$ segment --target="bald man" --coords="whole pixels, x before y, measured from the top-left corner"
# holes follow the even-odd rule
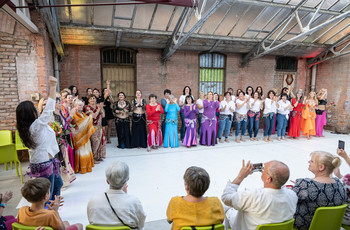
[[[272,223],[280,223],[292,219],[295,212],[298,199],[295,193],[291,189],[287,189],[284,185],[289,180],[289,167],[280,161],[271,161],[264,164],[264,168],[262,172],[261,179],[265,187],[263,188],[242,191],[238,191],[239,186],[246,177],[252,173],[253,166],[249,161],[246,165],[243,159],[243,165],[237,177],[232,181],[228,182],[222,196],[222,200],[224,204],[230,207],[225,210],[226,215],[225,224],[226,229],[230,228],[233,230],[256,230],[258,225]]]

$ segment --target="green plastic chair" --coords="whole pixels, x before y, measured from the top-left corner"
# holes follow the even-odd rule
[[[12,132],[9,130],[0,130],[0,146],[6,145],[13,144],[12,136]],[[6,172],[8,170],[8,166],[7,163],[11,163],[10,164],[12,170],[13,168],[12,162],[6,162],[5,164],[4,162]]]
[[[103,226],[91,225],[87,225],[85,229],[88,230],[132,230],[129,227],[125,226]]]
[[[336,230],[340,229],[342,225],[342,221],[347,207],[347,204],[342,204],[344,205],[329,207],[321,207],[317,208],[313,217],[312,221],[310,225],[309,230]]]
[[[20,176],[22,185],[23,183],[23,179],[21,167],[21,163],[18,159],[16,148],[15,144],[13,144],[12,139],[12,132],[8,130],[1,130],[0,133],[0,164],[4,163],[6,171],[8,170],[7,165],[7,163],[15,162],[15,165],[17,176]],[[20,170],[18,170],[18,165],[19,167]]]
[[[257,230],[293,230],[293,226],[295,219],[293,218],[289,220],[284,222],[278,223],[269,224],[259,225],[257,228]]]
[[[19,150],[28,150],[30,149],[26,147],[23,143],[19,135],[19,133],[17,129],[15,132],[15,143],[17,152]]]
[[[27,226],[17,223],[12,223],[12,229],[15,230],[34,230],[39,226]],[[45,230],[53,230],[53,228],[49,227],[45,227]]]
[[[198,230],[212,230],[213,228],[213,226],[199,226],[197,227],[196,225],[195,229]],[[216,224],[218,225],[214,225],[214,230],[225,230],[225,228],[223,224]],[[191,230],[193,229],[189,226],[185,226],[187,227],[182,227],[181,230]]]

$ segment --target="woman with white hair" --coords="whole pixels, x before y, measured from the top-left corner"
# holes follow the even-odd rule
[[[338,206],[345,203],[346,196],[346,192],[341,181],[337,177],[331,178],[334,169],[340,166],[341,162],[340,158],[324,151],[316,151],[311,153],[311,158],[309,161],[309,165],[308,170],[312,172],[315,176],[313,179],[307,178],[297,179],[296,183],[292,189],[298,195],[298,201],[295,215],[294,216],[295,220],[294,227],[300,230],[308,229],[317,208],[321,206],[324,207]]]
[[[140,200],[136,197],[127,193],[128,186],[127,182],[129,179],[129,168],[127,164],[123,162],[118,161],[111,164],[106,170],[106,178],[110,188],[103,194],[99,194],[91,198],[91,199],[88,203],[87,209],[88,219],[91,224],[95,225],[114,226],[127,226],[133,229],[143,229],[146,216],[143,210]]]

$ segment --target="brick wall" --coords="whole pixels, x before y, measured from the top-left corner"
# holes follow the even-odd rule
[[[343,56],[332,60],[322,63],[317,66],[316,85],[316,90],[320,90],[322,88],[326,88],[328,91],[327,122],[327,128],[328,128],[340,133],[350,133],[350,60],[349,56]],[[333,102],[335,103],[336,107],[332,107],[329,105]]]
[[[95,46],[65,46],[65,56],[63,60],[59,63],[60,77],[60,89],[67,88],[71,85],[74,85],[78,88],[80,96],[82,97],[86,95],[86,88],[95,88],[101,89],[101,81],[100,48]]]
[[[19,102],[25,100],[30,100],[31,93],[38,93],[45,94],[47,90],[46,77],[53,74],[52,65],[51,44],[40,15],[33,11],[32,17],[36,19],[33,21],[38,27],[40,32],[34,35],[6,14],[0,11],[0,96],[0,129],[6,129],[15,130],[15,110]]]

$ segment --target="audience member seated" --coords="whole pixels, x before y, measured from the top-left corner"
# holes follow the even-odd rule
[[[224,204],[234,208],[225,209],[226,213],[225,228],[230,228],[233,230],[255,230],[258,225],[283,222],[293,218],[296,209],[297,197],[293,191],[283,186],[289,180],[289,170],[288,166],[281,162],[277,161],[271,161],[264,164],[264,168],[262,172],[261,178],[265,187],[263,188],[249,190],[237,191],[241,183],[246,177],[252,173],[253,169],[253,165],[248,161],[246,165],[243,159],[243,165],[237,177],[232,181],[228,182],[222,196],[222,200]]]
[[[297,179],[295,184],[292,190],[297,194],[298,200],[296,212],[294,216],[295,220],[294,226],[301,230],[308,229],[315,212],[318,207],[337,206],[344,204],[346,197],[346,193],[341,181],[337,178],[331,178],[334,169],[340,166],[341,162],[340,158],[333,155],[327,152],[319,151],[311,152],[311,160],[309,160],[309,166],[308,170],[312,172],[315,176],[313,179],[307,178]]]
[[[106,170],[107,183],[109,184],[109,189],[103,194],[99,194],[93,197],[89,202],[87,208],[88,219],[91,225],[101,225],[128,226],[132,229],[143,229],[145,221],[146,215],[143,210],[142,204],[139,199],[132,195],[127,194],[127,182],[129,179],[129,168],[127,164],[123,162],[118,161],[111,164]]]
[[[45,178],[38,178],[31,180],[27,181],[23,186],[21,190],[22,195],[25,199],[31,203],[31,207],[25,206],[21,208],[18,213],[18,222],[23,225],[32,226],[47,226],[52,228],[55,230],[83,230],[83,224],[77,224],[71,225],[66,221],[62,221],[59,215],[58,210],[60,206],[63,202],[63,197],[59,196],[55,196],[55,200],[50,200],[51,204],[47,204],[47,209],[45,209],[45,205],[50,197],[50,188],[51,184],[49,180]]]
[[[13,192],[12,191],[8,191],[3,195],[4,194],[0,193],[0,230],[11,230],[12,228],[12,223],[17,222],[17,219],[13,216],[3,216],[3,212],[7,205],[7,202],[12,198],[13,194]]]
[[[209,188],[210,180],[208,173],[203,168],[192,166],[186,170],[184,175],[185,189],[188,195],[184,196],[177,196],[172,198],[169,203],[167,210],[168,223],[172,223],[172,230],[179,230],[185,226],[207,226],[221,224],[225,218],[223,207],[220,201],[217,197],[204,197],[203,195],[207,190]]]
[[[350,225],[350,174],[348,173],[343,176],[340,172],[339,168],[335,168],[334,170],[334,174],[340,179],[342,180],[346,193],[346,202],[348,205],[343,219],[342,224],[346,225]],[[345,150],[341,149],[337,149],[337,154],[344,159],[348,166],[350,166],[350,159]]]

